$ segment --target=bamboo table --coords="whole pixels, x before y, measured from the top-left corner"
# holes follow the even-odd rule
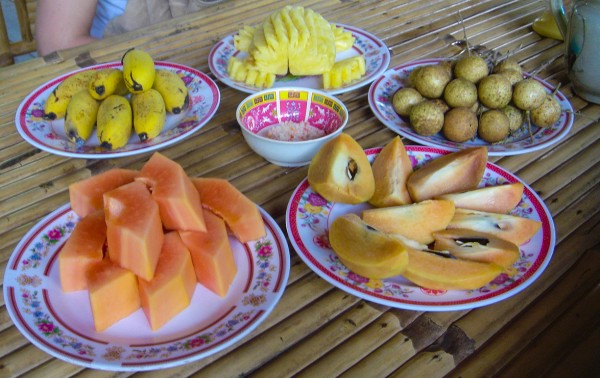
[[[577,113],[571,132],[556,145],[522,155],[489,158],[525,181],[542,197],[554,217],[557,234],[555,253],[548,267],[534,283],[519,294],[492,305],[465,311],[425,312],[394,309],[364,301],[328,284],[309,269],[290,247],[292,265],[289,280],[282,299],[266,320],[242,341],[210,357],[178,367],[134,374],[138,376],[233,376],[248,375],[276,377],[295,375],[318,377],[342,375],[367,377],[390,376],[589,376],[598,374],[600,283],[600,197],[597,190],[600,177],[600,106],[582,100],[572,93],[562,58],[564,43],[541,37],[531,30],[532,21],[546,9],[546,2],[533,0],[441,0],[422,2],[399,0],[367,1],[307,0],[298,3],[322,13],[328,21],[356,26],[381,38],[391,50],[391,67],[417,59],[454,56],[459,50],[448,41],[462,39],[465,31],[472,45],[478,44],[502,54],[512,50],[527,72],[551,61],[538,75],[555,86],[559,84]],[[47,214],[68,201],[67,185],[112,167],[140,168],[150,154],[104,160],[67,158],[40,151],[22,139],[14,127],[14,113],[22,99],[41,84],[57,76],[86,65],[119,60],[123,52],[133,46],[146,50],[158,60],[177,62],[209,74],[207,55],[218,40],[238,30],[241,25],[257,23],[282,4],[273,0],[231,0],[206,11],[77,48],[0,69],[0,275],[3,279],[9,257],[24,234]],[[160,151],[181,164],[190,176],[214,176],[226,178],[272,215],[285,231],[285,211],[290,195],[307,173],[306,168],[282,168],[268,163],[246,146],[235,119],[235,107],[247,95],[219,83],[222,100],[215,118],[189,139]],[[0,376],[127,376],[133,373],[114,373],[84,368],[56,359],[31,344],[13,325],[2,297],[0,312]],[[352,116],[346,130],[366,148],[385,145],[396,134],[380,123],[368,106],[367,87],[338,96],[346,103]]]

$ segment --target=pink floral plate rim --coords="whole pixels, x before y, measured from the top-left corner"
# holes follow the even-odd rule
[[[287,243],[282,231],[270,215],[260,208],[268,235],[261,239],[243,244],[230,236],[230,241],[238,269],[238,273],[227,295],[222,298],[198,284],[190,305],[161,329],[152,332],[141,309],[101,333],[95,332],[86,291],[63,293],[59,283],[57,255],[79,219],[67,204],[47,216],[28,231],[10,256],[4,276],[3,292],[8,313],[19,331],[32,343],[52,356],[73,364],[96,369],[115,371],[130,371],[153,370],[177,366],[207,357],[239,342],[266,319],[280,299],[285,289],[289,275],[290,259]]]
[[[123,68],[120,62],[104,63],[87,67],[67,73],[47,82],[36,89],[22,100],[18,108],[15,117],[15,124],[19,133],[27,142],[44,151],[62,156],[77,158],[91,158],[102,159],[128,156],[140,154],[156,150],[176,143],[192,135],[209,122],[216,113],[220,103],[220,93],[217,85],[209,76],[193,68],[176,63],[156,61],[155,65],[157,69],[165,69],[170,70],[178,74],[187,85],[189,96],[189,105],[186,111],[179,114],[168,114],[164,129],[157,137],[142,143],[134,132],[126,146],[113,151],[102,149],[94,132],[83,146],[77,146],[66,137],[64,131],[64,119],[50,121],[42,118],[45,101],[54,88],[69,76],[85,70],[95,70],[105,68]]]
[[[488,186],[516,182],[523,182],[525,188],[523,198],[512,214],[539,220],[542,224],[541,230],[528,242],[520,246],[521,256],[519,260],[514,266],[515,274],[511,276],[503,273],[487,285],[477,290],[457,290],[443,291],[422,289],[400,276],[383,280],[369,279],[355,274],[348,270],[339,260],[329,244],[327,234],[328,227],[336,217],[351,212],[358,213],[371,206],[367,204],[349,205],[328,202],[310,188],[307,179],[303,180],[292,194],[286,212],[286,225],[288,237],[300,258],[319,276],[340,289],[366,300],[396,308],[423,311],[450,311],[475,308],[495,303],[514,295],[526,288],[540,276],[549,262],[553,253],[556,235],[553,219],[542,199],[527,185],[514,175],[489,161],[480,186]],[[405,146],[415,168],[434,158],[451,152],[450,150],[425,146]],[[372,161],[382,148],[366,149],[367,156]]]
[[[374,35],[362,29],[347,25],[335,24],[351,32],[356,39],[352,49],[337,54],[336,61],[358,55],[363,55],[366,62],[366,73],[360,80],[335,89],[324,89],[321,76],[297,76],[289,75],[276,77],[274,88],[294,86],[321,90],[332,95],[345,93],[366,86],[388,69],[391,58],[389,50],[383,41]],[[233,56],[241,56],[245,54],[235,49],[233,42],[234,33],[217,42],[210,51],[208,60],[209,68],[216,78],[229,87],[248,93],[254,93],[264,89],[251,86],[232,80],[227,72],[228,60]]]
[[[407,85],[406,81],[410,72],[417,67],[424,65],[436,64],[446,59],[432,58],[405,63],[389,69],[374,81],[369,88],[368,99],[370,107],[377,118],[387,127],[398,134],[420,144],[433,147],[440,147],[456,151],[463,148],[486,145],[489,156],[504,156],[521,154],[536,151],[554,144],[558,142],[566,136],[571,129],[574,121],[573,107],[563,93],[557,90],[556,97],[563,111],[559,120],[549,128],[540,128],[536,126],[532,126],[533,141],[527,130],[523,128],[509,137],[506,143],[492,144],[488,143],[479,138],[462,143],[458,143],[447,140],[441,133],[428,137],[417,134],[410,126],[407,120],[399,116],[393,109],[392,100],[394,93],[399,89]],[[542,84],[548,92],[553,92],[556,88],[540,78],[533,77]]]

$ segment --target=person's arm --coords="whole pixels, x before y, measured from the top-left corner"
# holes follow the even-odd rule
[[[38,54],[42,56],[55,51],[88,43],[95,40],[90,34],[90,29],[95,13],[97,0],[39,0],[37,5],[36,24],[36,39]]]

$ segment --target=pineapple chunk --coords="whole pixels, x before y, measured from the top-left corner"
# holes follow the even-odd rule
[[[354,44],[355,38],[350,31],[344,30],[344,28],[336,25],[332,23],[330,25],[332,29],[334,35],[335,41],[336,52],[341,52],[350,49]]]
[[[274,74],[258,70],[253,64],[251,60],[247,58],[241,59],[237,57],[231,57],[228,66],[228,73],[232,80],[242,82],[250,86],[254,86],[264,88],[270,87],[274,84],[275,78]]]
[[[352,82],[362,77],[366,72],[366,64],[363,56],[359,55],[342,60],[335,63],[330,71],[324,72],[322,76],[324,89],[328,89],[339,88]]]

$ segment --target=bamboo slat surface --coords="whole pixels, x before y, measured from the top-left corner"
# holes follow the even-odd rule
[[[332,22],[356,26],[381,38],[391,51],[391,67],[418,59],[434,57],[452,57],[461,51],[450,43],[468,36],[470,43],[503,54],[511,52],[527,72],[545,66],[537,75],[559,88],[570,101],[576,114],[572,130],[564,139],[544,149],[520,155],[493,157],[489,159],[518,176],[540,195],[553,216],[557,235],[553,258],[541,276],[524,291],[492,305],[463,311],[425,312],[391,308],[360,299],[327,283],[302,262],[290,245],[291,272],[283,297],[268,318],[243,340],[209,357],[180,366],[147,372],[109,372],[81,367],[55,358],[30,343],[13,324],[7,312],[4,296],[0,297],[0,377],[27,376],[60,377],[142,376],[147,377],[229,377],[250,375],[260,377],[371,377],[596,376],[600,370],[599,351],[600,199],[598,192],[600,177],[600,106],[577,97],[572,91],[563,61],[564,43],[542,37],[531,31],[531,23],[548,7],[545,0],[438,0],[422,2],[403,0],[289,1],[314,9]],[[52,78],[86,65],[119,60],[124,51],[134,46],[147,51],[156,59],[188,65],[209,74],[207,55],[216,42],[245,25],[254,25],[283,3],[272,0],[230,0],[201,12],[83,46],[0,69],[0,278],[2,282],[9,257],[26,232],[50,212],[68,202],[68,185],[113,167],[140,168],[151,153],[106,160],[66,158],[38,150],[21,138],[14,125],[15,110],[26,95]],[[235,119],[235,108],[246,95],[217,81],[222,99],[217,114],[205,127],[178,144],[162,149],[161,153],[179,162],[190,176],[210,176],[226,178],[269,213],[285,232],[285,212],[291,193],[307,174],[307,167],[284,168],[269,164],[246,145]],[[383,146],[396,135],[382,124],[370,109],[367,98],[368,86],[338,96],[347,106],[351,115],[346,131],[365,148]],[[415,144],[406,138],[404,144]]]

